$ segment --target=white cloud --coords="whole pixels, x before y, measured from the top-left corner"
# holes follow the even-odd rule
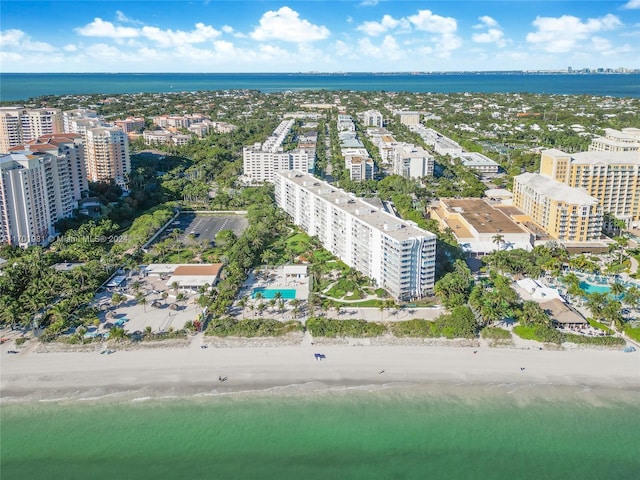
[[[387,34],[379,46],[373,44],[369,38],[364,38],[358,41],[358,50],[362,58],[370,58],[383,59],[393,61],[399,60],[405,57],[405,54],[402,50],[393,36]]]
[[[507,43],[504,38],[504,33],[496,20],[488,16],[481,16],[479,19],[481,23],[473,27],[478,29],[488,28],[485,32],[474,34],[472,36],[472,40],[477,43],[492,43],[497,45],[500,47],[504,47]]]
[[[379,2],[379,0],[364,0],[358,5],[366,7],[367,6],[376,6]]]
[[[74,30],[80,35],[91,37],[125,38],[135,37],[139,35],[138,29],[131,27],[127,27],[117,26],[110,22],[102,20],[101,18],[96,17],[94,21],[82,27],[79,27]]]
[[[151,40],[164,47],[175,46],[180,46],[186,44],[202,43],[216,38],[221,35],[221,32],[208,25],[201,23],[197,23],[194,30],[187,32],[179,30],[174,32],[170,29],[166,30],[162,30],[156,27],[152,27],[146,26],[141,29],[142,36]]]
[[[622,6],[624,7],[621,8],[626,9],[640,9],[640,0],[629,0],[629,2]]]
[[[419,10],[417,15],[413,15],[406,18],[414,25],[417,30],[431,32],[431,33],[450,34],[457,30],[457,21],[451,17],[444,17],[434,14],[429,10]]]
[[[472,35],[472,41],[479,43],[496,43],[502,40],[504,35],[502,31],[498,29],[491,28],[486,32]]]
[[[477,25],[473,28],[494,27],[498,27],[498,22],[494,19],[489,16],[484,16],[479,17],[481,24]]]
[[[258,41],[262,41],[275,39],[297,43],[322,40],[328,37],[330,33],[328,29],[324,26],[314,25],[307,20],[300,19],[298,13],[290,8],[285,6],[276,11],[268,11],[260,18],[260,25],[254,31],[250,33],[250,37]]]
[[[118,22],[125,23],[137,24],[141,24],[143,23],[139,21],[131,18],[127,16],[122,11],[118,10],[116,12],[116,19]]]
[[[224,33],[230,34],[234,32],[234,28],[228,25],[224,25],[221,29]]]
[[[583,22],[577,17],[568,15],[564,15],[560,17],[537,17],[532,24],[537,28],[537,31],[528,33],[526,37],[527,42],[541,46],[544,51],[552,53],[565,53],[573,50],[578,42],[582,42],[588,39],[591,34],[611,30],[623,25],[617,16],[609,14],[600,18],[591,18]]]
[[[68,44],[63,47],[63,50],[67,52],[76,52],[78,49],[76,45],[72,44]]]
[[[402,19],[398,20],[389,15],[385,14],[380,22],[370,21],[366,21],[361,25],[357,27],[357,30],[361,31],[370,36],[376,36],[401,26],[405,28],[408,27],[408,23],[406,19]]]
[[[10,30],[0,31],[0,50],[2,50],[6,47],[17,47],[22,50],[32,52],[52,52],[56,50],[56,48],[47,43],[32,40],[30,36],[21,30],[15,29],[8,29]]]

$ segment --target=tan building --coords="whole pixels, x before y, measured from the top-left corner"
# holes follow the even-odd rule
[[[89,180],[94,182],[99,181],[107,181],[111,179],[115,179],[116,183],[126,189],[126,176],[131,170],[128,143],[128,138],[122,129],[115,127],[99,127],[86,130],[86,141],[85,154],[87,166],[87,172]]]
[[[564,243],[584,243],[600,239],[603,221],[603,210],[597,199],[588,194],[584,189],[570,187],[546,175],[529,173],[525,173],[515,177],[513,186],[514,200],[514,206],[521,210],[555,239]]]
[[[68,186],[72,198],[74,202],[78,202],[82,197],[82,193],[88,191],[88,183],[85,165],[84,150],[84,142],[81,135],[70,133],[44,135],[23,145],[11,148],[11,153],[22,153],[26,155],[41,153],[46,153],[56,157],[58,164],[65,164],[65,167],[69,174],[69,181]]]
[[[0,107],[0,153],[5,153],[9,152],[10,148],[35,139],[43,135],[61,133],[63,132],[63,119],[61,110],[57,109],[29,109],[18,106],[14,107]]]
[[[532,250],[532,235],[524,228],[519,225],[501,210],[490,205],[483,199],[475,198],[456,199],[450,198],[441,198],[437,206],[431,209],[430,216],[437,221],[442,229],[449,229],[463,249],[468,252],[483,254],[498,250],[519,249],[524,249],[528,251]]]
[[[568,154],[556,149],[542,151],[540,173],[572,187],[583,188],[590,195],[598,199],[604,211],[612,214],[626,222],[628,226],[637,228],[640,224],[640,152],[629,151],[617,152],[601,152],[593,151]]]
[[[593,139],[591,144],[588,149],[589,151],[612,152],[619,152],[640,151],[640,128],[624,128],[620,131],[614,129],[606,128],[604,137],[598,137]]]

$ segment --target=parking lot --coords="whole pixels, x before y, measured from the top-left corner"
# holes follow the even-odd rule
[[[193,233],[199,241],[206,240],[215,240],[215,236],[222,230],[232,230],[239,238],[248,226],[248,222],[244,216],[236,215],[202,214],[188,213],[184,213],[166,229],[166,235],[169,235],[175,229],[180,229],[181,233],[179,240],[186,244],[190,234]]]

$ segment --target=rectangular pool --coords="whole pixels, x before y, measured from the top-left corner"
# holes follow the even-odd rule
[[[252,298],[256,298],[257,293],[261,293],[263,298],[268,299],[275,298],[277,292],[280,292],[282,299],[290,300],[295,299],[296,295],[296,289],[267,289],[262,287],[260,288],[254,288],[253,291]]]

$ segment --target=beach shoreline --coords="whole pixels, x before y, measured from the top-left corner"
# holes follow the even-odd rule
[[[81,352],[62,351],[39,353],[35,346],[16,355],[7,355],[2,349],[3,361],[0,370],[0,403],[63,401],[137,401],[155,398],[168,398],[273,395],[302,395],[358,391],[394,390],[403,394],[448,395],[461,398],[508,394],[525,401],[532,398],[556,397],[581,399],[598,404],[602,396],[623,401],[640,399],[640,358],[637,353],[625,353],[618,349],[542,350],[538,348],[491,348],[486,346],[400,345],[389,346],[336,344],[261,346],[224,348],[194,340],[187,346],[180,344],[143,348],[111,347],[114,353],[104,354],[97,350]],[[315,353],[324,355],[324,359],[316,359]]]

